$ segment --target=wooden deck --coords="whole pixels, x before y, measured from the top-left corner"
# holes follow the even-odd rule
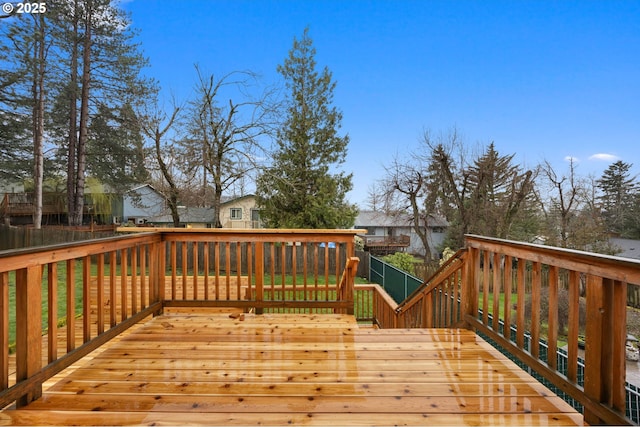
[[[353,317],[348,315],[252,314],[231,318],[229,313],[167,310],[165,314],[139,325],[47,382],[41,399],[19,410],[8,409],[0,414],[0,425],[400,425],[583,425],[583,417],[471,331],[448,329],[394,329],[380,330],[358,326]]]

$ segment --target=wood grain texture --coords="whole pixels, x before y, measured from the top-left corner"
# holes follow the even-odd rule
[[[583,425],[583,416],[469,330],[454,329],[410,329],[380,330],[359,327],[351,315],[314,315],[246,314],[242,317],[219,313],[167,309],[166,313],[138,326],[47,382],[40,399],[21,409],[9,409],[0,413],[0,425],[391,425]]]

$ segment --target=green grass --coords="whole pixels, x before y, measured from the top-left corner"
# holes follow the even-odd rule
[[[57,264],[57,294],[58,298],[57,305],[56,321],[60,326],[65,323],[59,319],[64,319],[66,315],[67,296],[66,285],[67,266],[65,261]],[[15,272],[9,272],[9,341],[10,349],[13,349],[15,345],[16,329],[15,313],[16,307],[16,297]],[[76,315],[82,312],[82,291],[83,285],[81,271],[82,273],[82,261],[76,261],[74,282],[75,290],[75,297],[74,310]],[[43,332],[47,330],[49,317],[48,308],[48,269],[43,270],[42,287],[42,326]],[[95,274],[96,267],[92,265],[92,274]]]
[[[58,295],[56,323],[62,327],[65,323],[67,299],[66,282],[67,266],[66,262],[58,262],[57,267],[57,297]],[[15,316],[16,302],[15,272],[9,272],[9,343],[11,352],[15,348],[16,326]],[[74,307],[75,315],[82,314],[83,294],[83,283],[82,274],[83,264],[82,260],[76,260],[74,269],[75,302]],[[46,268],[43,272],[42,285],[42,329],[44,333],[47,329],[49,316],[48,309],[48,272]],[[329,291],[329,295],[322,290],[313,295],[313,299],[321,301],[335,299],[335,291]],[[265,293],[265,298],[271,299],[271,276],[266,274],[264,279]],[[294,295],[292,291],[287,291],[286,299],[291,299],[304,300],[304,289],[299,289]],[[304,275],[296,275],[296,287],[304,287]],[[277,274],[274,278],[274,289],[282,285],[282,276]],[[285,286],[293,286],[293,275],[285,275]],[[308,286],[314,286],[316,279],[312,276],[307,276]],[[97,266],[92,263],[91,268],[91,276],[95,277],[97,273]],[[110,264],[105,263],[104,276],[110,275]],[[329,275],[329,285],[336,285],[335,275]],[[325,275],[318,277],[319,286],[323,286],[325,282]],[[357,284],[368,283],[365,279],[355,278]],[[277,300],[283,295],[276,293],[272,300]],[[120,266],[116,265],[116,275],[120,275]],[[255,285],[255,276],[252,281]]]
[[[499,293],[499,312],[498,314],[500,319],[504,319],[504,299],[505,297],[504,293]],[[493,315],[493,294],[489,294],[488,297],[489,297],[488,306],[486,310],[489,314]],[[483,310],[483,300],[484,296],[482,292],[480,292],[478,298],[478,307]],[[517,302],[517,294],[512,294],[510,299],[511,299],[509,306],[514,307]],[[516,315],[516,310],[512,309],[511,312],[511,319]]]

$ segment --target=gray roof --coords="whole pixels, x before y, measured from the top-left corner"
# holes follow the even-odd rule
[[[213,217],[214,213],[212,208],[190,207],[179,207],[178,210],[180,217],[180,222],[185,223],[214,223]],[[170,223],[174,222],[170,213],[164,213],[166,214],[148,218],[147,221],[153,223]]]
[[[411,216],[404,212],[389,214],[377,211],[360,211],[355,221],[356,228],[377,227],[404,227],[411,226],[412,224]],[[431,227],[448,227],[448,222],[443,218],[438,216],[430,215],[428,221],[428,225]]]
[[[621,250],[621,252],[616,254],[616,256],[623,257],[627,258],[640,259],[640,240],[627,239],[619,238],[611,238],[610,241],[613,245]]]

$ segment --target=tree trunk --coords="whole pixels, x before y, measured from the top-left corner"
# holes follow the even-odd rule
[[[85,31],[83,45],[83,63],[81,85],[81,96],[80,119],[77,153],[77,161],[74,212],[72,218],[72,225],[81,225],[83,220],[84,200],[85,171],[86,165],[86,146],[88,137],[89,103],[91,76],[91,55],[92,33],[92,2],[89,0],[86,4]]]
[[[70,62],[69,114],[68,158],[67,161],[67,221],[70,226],[74,223],[72,217],[75,210],[76,188],[76,158],[78,142],[77,127],[77,81],[78,59],[79,54],[77,42],[79,39],[79,28],[78,30],[79,12],[78,1],[76,0],[74,4],[73,36]]]
[[[40,229],[42,224],[43,196],[44,157],[43,150],[44,118],[44,84],[45,62],[45,24],[44,15],[40,14],[38,18],[33,18],[39,20],[37,34],[37,41],[34,46],[34,65],[33,98],[34,102],[33,111],[33,131],[34,153],[34,207],[33,224],[36,229]]]

